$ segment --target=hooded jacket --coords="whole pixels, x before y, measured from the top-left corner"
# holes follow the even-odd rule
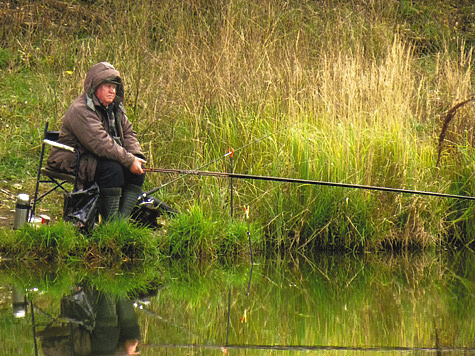
[[[80,153],[80,160],[78,174],[78,188],[82,188],[86,182],[93,182],[98,160],[98,157],[119,162],[122,166],[128,169],[136,157],[144,158],[141,148],[131,124],[126,115],[123,104],[124,90],[119,72],[110,64],[106,62],[101,62],[96,64],[87,72],[84,84],[84,92],[71,104],[62,120],[58,142],[75,148]],[[72,174],[75,172],[77,158],[75,153],[59,149],[53,148],[48,158],[48,167]],[[113,81],[117,83],[116,96],[114,102],[105,108],[95,94],[97,87],[107,81]],[[115,118],[117,139],[113,138],[110,133],[109,118],[112,112]]]

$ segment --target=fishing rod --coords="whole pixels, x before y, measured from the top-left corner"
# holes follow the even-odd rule
[[[140,345],[141,348],[156,349],[172,349],[211,350],[219,350],[228,355],[229,350],[246,350],[255,351],[259,350],[274,351],[310,352],[321,351],[326,351],[370,353],[395,352],[407,354],[406,353],[430,352],[432,355],[436,352],[459,352],[470,353],[475,351],[474,347],[445,347],[417,346],[412,347],[400,346],[348,346],[326,345],[292,345],[258,344],[236,344],[228,345],[191,343],[187,344],[171,344],[150,343]]]
[[[405,189],[355,184],[324,181],[293,178],[269,176],[222,172],[178,169],[164,168],[144,168],[144,172],[164,173],[186,175],[220,177],[256,180],[280,182],[297,183],[307,185],[314,185],[338,187],[378,191],[410,194],[432,196],[450,198],[471,200],[475,200],[475,196],[458,195],[434,192]]]

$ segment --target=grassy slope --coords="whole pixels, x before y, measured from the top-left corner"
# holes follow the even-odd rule
[[[148,2],[98,1],[90,2],[45,0],[38,2],[0,3],[0,12],[5,19],[0,30],[0,84],[0,159],[1,186],[12,190],[15,183],[31,193],[41,131],[46,119],[56,128],[72,99],[81,92],[83,78],[89,66],[100,60],[110,60],[123,74],[127,88],[126,106],[138,132],[152,167],[196,168],[220,158],[231,147],[238,149],[234,158],[237,172],[305,178],[472,195],[473,153],[472,105],[465,106],[452,122],[446,139],[452,143],[443,157],[440,167],[436,167],[436,141],[441,119],[448,108],[472,95],[472,44],[475,40],[474,20],[475,6],[466,1],[380,1],[276,2],[218,1]],[[308,248],[378,248],[382,246],[428,246],[450,237],[469,242],[472,229],[472,208],[467,202],[350,190],[236,181],[236,216],[242,219],[241,206],[250,205],[252,221],[264,227],[271,246]],[[185,211],[197,203],[203,208],[205,220],[218,221],[230,214],[228,181],[190,177],[178,180],[157,192],[161,198]],[[150,188],[169,181],[171,177],[155,175],[146,180]],[[206,168],[226,171],[230,162],[221,159]],[[46,209],[58,214],[58,207],[45,205]]]

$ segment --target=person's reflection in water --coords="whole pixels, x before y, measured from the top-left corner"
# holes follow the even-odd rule
[[[37,334],[42,338],[41,346],[45,356],[68,356],[72,355],[83,356],[118,355],[139,355],[138,347],[141,336],[137,318],[132,299],[115,297],[96,291],[84,293],[84,289],[77,293],[83,293],[91,303],[95,315],[93,328],[89,328],[79,320],[73,321],[71,325],[66,327],[51,327]],[[83,308],[77,304],[70,311],[62,310],[62,316],[71,320],[78,319],[77,309]]]
[[[97,297],[95,326],[90,334],[91,348],[93,352],[106,354],[116,351],[118,347],[122,346],[127,355],[131,355],[138,354],[137,349],[141,335],[136,314],[131,300],[122,298],[117,300],[110,296],[100,293]]]

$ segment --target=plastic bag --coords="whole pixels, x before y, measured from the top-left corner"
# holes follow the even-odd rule
[[[61,300],[61,318],[73,323],[81,325],[89,331],[93,330],[95,326],[96,314],[90,299],[83,289],[82,289],[77,292],[71,295],[64,296]]]
[[[81,189],[70,193],[66,193],[64,197],[64,207],[63,218],[65,221],[69,221],[82,228],[92,228],[94,224],[97,214],[99,195],[99,186],[95,183],[87,189]]]

